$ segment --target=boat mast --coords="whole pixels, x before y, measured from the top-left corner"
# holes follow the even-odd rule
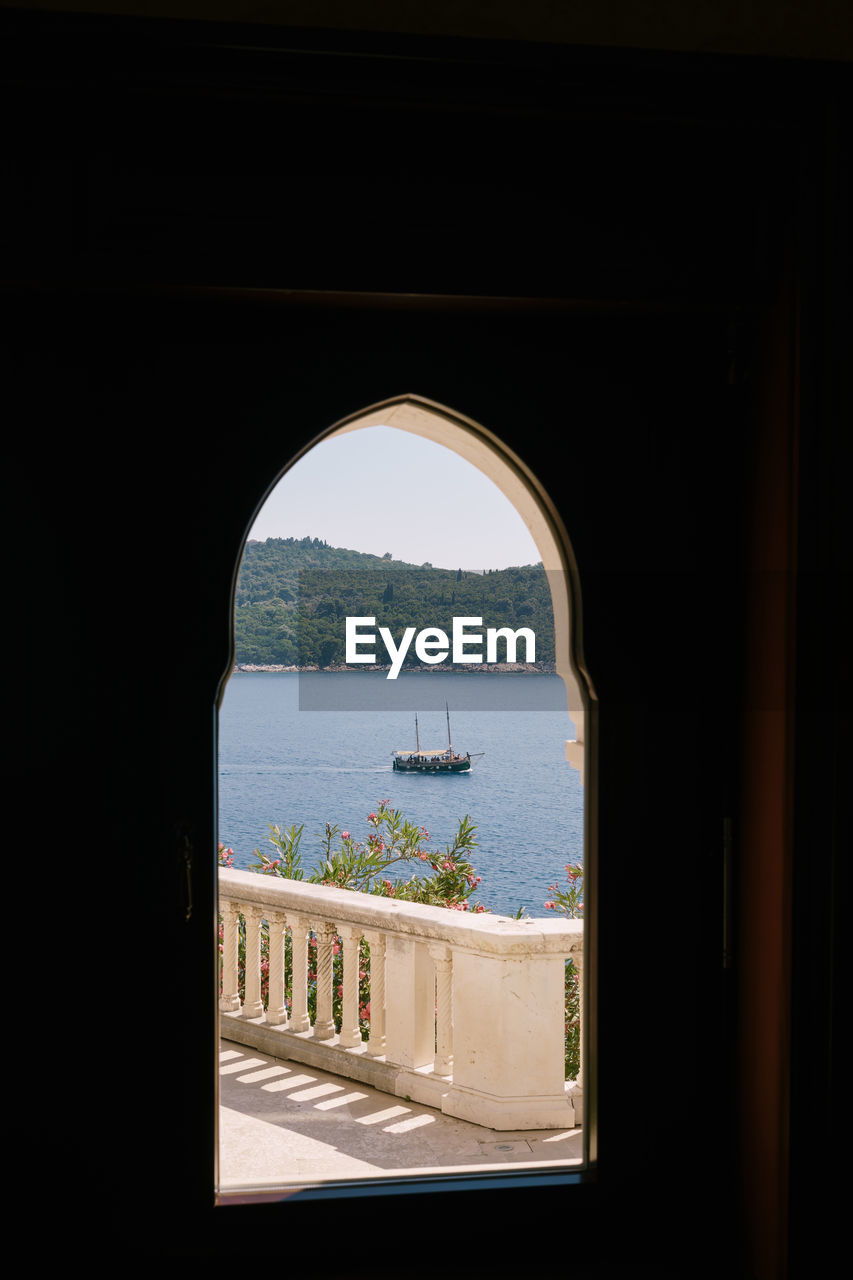
[[[448,732],[448,749],[451,755],[453,754],[451,739],[450,725],[449,714],[449,708],[447,702],[446,703],[447,726]]]
[[[416,752],[419,756],[420,752],[419,742],[418,727],[418,723],[417,714],[415,714],[416,741]]]

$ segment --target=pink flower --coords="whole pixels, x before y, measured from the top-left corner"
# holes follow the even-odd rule
[[[377,816],[375,812],[371,812],[368,816],[368,821],[372,823],[376,823]]]
[[[555,909],[555,905],[554,901],[545,901],[544,908],[551,910]]]
[[[350,837],[350,833],[347,829],[341,833],[341,835],[343,840],[348,840]]]

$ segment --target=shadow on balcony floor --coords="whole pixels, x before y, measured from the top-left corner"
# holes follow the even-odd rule
[[[313,1185],[323,1182],[406,1175],[494,1171],[504,1169],[578,1166],[582,1159],[582,1129],[499,1133],[317,1069],[263,1055],[231,1041],[220,1041],[220,1187],[222,1191]]]

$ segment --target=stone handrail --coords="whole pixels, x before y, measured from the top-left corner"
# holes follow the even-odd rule
[[[564,967],[569,957],[581,969],[584,925],[580,920],[524,920],[452,910],[253,873],[219,869],[219,908],[222,919],[222,978],[220,1004],[223,1037],[274,1055],[319,1067],[496,1130],[568,1128],[582,1121],[582,1081],[564,1081]],[[369,945],[370,1035],[364,1042],[359,1021],[360,939]],[[338,938],[343,964],[341,1026],[337,1032],[333,1012],[333,962]],[[312,1025],[308,1005],[309,937],[316,941],[316,1010]],[[238,917],[245,919],[245,991],[242,1005],[238,988]],[[268,926],[269,989],[266,1009],[262,999],[261,928]],[[291,961],[286,973],[286,936],[290,934]],[[285,997],[288,981],[293,994],[289,1009]]]

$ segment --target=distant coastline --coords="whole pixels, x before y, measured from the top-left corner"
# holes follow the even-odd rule
[[[466,665],[439,664],[412,668],[403,668],[402,674],[430,674],[434,673],[467,675],[473,673],[504,674],[554,674],[556,670],[555,662],[538,662],[534,663],[499,663],[495,664],[481,663]],[[323,668],[313,665],[303,666],[272,664],[236,663],[232,669],[233,674],[248,673],[328,673],[333,674],[350,671],[364,673],[388,673],[391,664],[379,665],[333,665]]]

